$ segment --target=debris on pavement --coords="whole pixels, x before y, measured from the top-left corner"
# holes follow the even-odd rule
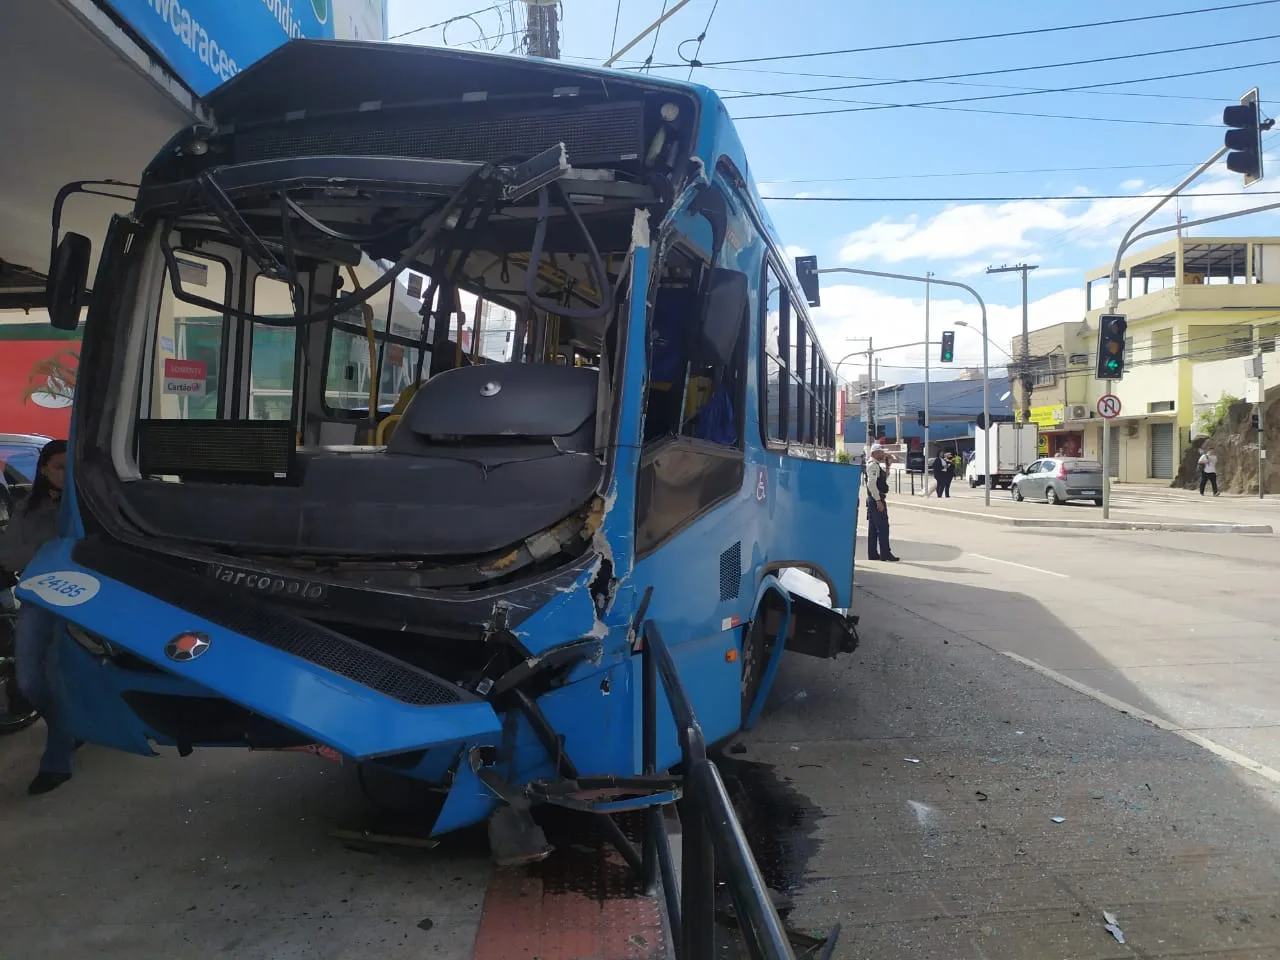
[[[1104,928],[1107,932],[1111,934],[1116,941],[1121,944],[1125,943],[1124,934],[1118,924],[1118,919],[1116,915],[1108,911],[1104,911],[1103,915],[1105,923]]]
[[[1060,824],[1065,822],[1066,817],[1055,816],[1050,818],[1052,822],[1056,824]]]
[[[902,759],[906,762],[915,764],[919,764],[921,761],[916,758],[907,757]]]
[[[978,801],[980,802],[988,800],[988,796],[985,792],[981,791],[974,791]]]

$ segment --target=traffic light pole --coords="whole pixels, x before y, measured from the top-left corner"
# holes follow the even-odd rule
[[[927,498],[928,492],[930,429],[931,425],[930,416],[930,349],[925,348],[923,402],[924,407],[923,450],[926,466],[925,473],[922,478],[922,495]],[[927,345],[930,338],[930,282],[933,275],[931,271],[925,273],[925,297],[924,338]]]
[[[931,276],[924,277],[883,272],[852,268],[828,268],[815,271],[819,274],[847,274],[900,280],[953,287],[966,291],[976,300],[981,310],[982,318],[983,350],[983,407],[984,423],[988,424],[988,429],[984,429],[984,450],[985,462],[990,463],[990,450],[989,361],[989,344],[987,311],[985,303],[975,289],[966,284],[954,281],[936,279]],[[991,479],[989,466],[984,487],[984,500],[986,506],[990,506]]]
[[[1217,162],[1229,151],[1225,145],[1187,176],[1140,218],[1129,227],[1118,246],[1112,267],[1105,314],[1114,314],[1118,308],[1119,298],[1119,273],[1124,252],[1140,238],[1134,236],[1137,229]],[[1103,467],[1103,520],[1110,518],[1111,482],[1110,418],[1104,418],[1102,429],[1102,443],[1101,460]],[[1106,380],[1105,387],[1107,394],[1112,393],[1114,381]],[[1177,229],[1181,224],[1175,224],[1171,229]]]

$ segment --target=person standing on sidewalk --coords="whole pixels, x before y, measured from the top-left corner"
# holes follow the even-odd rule
[[[1215,498],[1220,494],[1217,478],[1217,456],[1211,448],[1206,447],[1202,452],[1198,462],[1200,473],[1199,493],[1202,497],[1205,492],[1206,484],[1211,484]]]
[[[940,453],[932,460],[931,467],[935,482],[935,491],[938,498],[942,498],[947,484],[947,478],[950,472],[949,456],[945,453]]]
[[[42,794],[57,788],[71,778],[72,755],[77,744],[62,724],[53,681],[56,676],[59,620],[49,611],[29,601],[21,605],[16,623],[15,652],[16,678],[20,693],[39,710],[46,723],[46,745],[37,774],[28,787],[28,794]],[[41,449],[31,491],[11,519],[0,540],[0,567],[14,575],[21,574],[43,544],[57,536],[58,515],[65,477],[67,443],[62,440],[52,440]]]
[[[898,562],[899,558],[891,553],[889,535],[889,520],[887,511],[888,475],[888,455],[879,443],[873,443],[870,447],[863,480],[867,496],[868,536],[868,560]]]
[[[951,454],[944,452],[939,455],[939,460],[941,467],[941,490],[940,497],[950,497],[950,489],[956,472],[953,460]]]

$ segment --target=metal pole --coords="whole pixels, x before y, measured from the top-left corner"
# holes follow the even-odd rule
[[[866,423],[868,449],[876,440],[873,424],[872,409],[873,365],[874,352],[872,338],[868,338],[867,363],[867,389],[864,407],[864,416]]]
[[[1030,354],[1029,347],[1028,288],[1028,271],[1033,268],[1023,264],[1021,271],[1022,291],[1022,358],[1023,368],[1020,372],[1023,382],[1023,415],[1024,422],[1030,422],[1031,393],[1032,381],[1028,367]]]
[[[1260,500],[1265,498],[1265,425],[1264,419],[1265,407],[1265,377],[1259,376],[1257,384],[1257,402],[1256,407],[1258,422],[1258,435],[1257,439],[1258,449],[1257,461],[1259,496]],[[1259,374],[1264,373],[1262,355],[1258,354]]]
[[[1101,460],[1103,467],[1103,519],[1109,519],[1110,512],[1111,478],[1110,434],[1111,422],[1109,418],[1104,418],[1102,428],[1102,443]],[[1105,392],[1109,394],[1112,392],[1112,381],[1108,380],[1105,384]],[[1118,463],[1116,469],[1118,473]]]
[[[990,425],[988,346],[989,342],[987,314],[985,303],[975,289],[968,285],[957,281],[941,280],[930,277],[924,277],[853,268],[826,268],[818,271],[818,274],[846,274],[902,280],[942,285],[965,290],[976,300],[982,310],[982,330],[984,343],[983,354],[983,408],[984,420]],[[987,482],[984,493],[985,505],[990,506],[990,481]],[[986,437],[985,444],[989,461],[989,436]]]
[[[638,35],[616,52],[601,65],[605,67],[610,67],[623,56],[671,17],[688,4],[692,0],[680,0],[676,4]]]
[[[983,432],[984,452],[984,505],[989,507],[991,490],[992,485],[990,467],[990,439],[991,419],[989,403],[989,343],[987,313],[985,305],[979,296],[979,302],[982,312],[983,352],[983,404],[984,420],[986,427]]]
[[[924,337],[926,345],[924,367],[924,390],[923,395],[924,415],[923,438],[923,452],[925,460],[925,472],[922,479],[922,495],[927,498],[928,494],[930,427],[930,349],[929,345],[930,335],[930,280],[933,276],[932,272],[925,272],[925,310]]]
[[[880,359],[877,357],[874,362],[874,376],[873,383],[876,385],[874,389],[874,401],[877,425],[877,440],[881,431],[879,422],[880,418],[879,391],[878,386],[880,382],[879,377]]]
[[[1110,275],[1106,313],[1111,314],[1117,310],[1119,299],[1119,275],[1121,263],[1125,250],[1140,237],[1133,236],[1137,229],[1229,151],[1225,146],[1216,151],[1210,158],[1200,165],[1178,184],[1139,219],[1129,227],[1118,246]],[[1101,460],[1103,467],[1103,519],[1109,519],[1111,494],[1110,419],[1104,418],[1102,429],[1102,443]],[[1107,380],[1105,386],[1107,394],[1113,391],[1113,381]],[[1180,220],[1169,229],[1179,230],[1182,225]],[[1160,231],[1147,231],[1143,236],[1148,236]]]
[[[1030,422],[1030,402],[1033,386],[1029,366],[1030,352],[1029,348],[1028,285],[1028,274],[1030,270],[1038,269],[1038,265],[1021,263],[1014,266],[989,267],[985,273],[992,274],[1015,272],[1021,273],[1022,289],[1022,335],[1020,356],[1018,360],[1018,381],[1021,386],[1023,415],[1022,422]]]

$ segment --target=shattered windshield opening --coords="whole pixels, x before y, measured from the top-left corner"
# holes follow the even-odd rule
[[[588,549],[610,460],[619,327],[626,319],[620,293],[629,265],[634,219],[648,192],[595,172],[580,179],[561,161],[542,176],[517,182],[518,168],[479,166],[450,191],[384,180],[268,182],[227,191],[210,175],[179,204],[156,205],[149,301],[138,303],[129,331],[142,365],[132,414],[116,413],[112,458],[130,513],[166,536],[259,557],[308,556],[338,562],[408,559],[448,581],[478,582],[564,561]],[[600,183],[620,194],[594,203],[587,193]]]

